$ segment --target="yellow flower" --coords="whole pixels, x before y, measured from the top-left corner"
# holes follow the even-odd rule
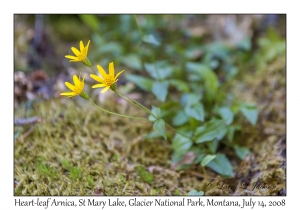
[[[82,41],[80,41],[80,51],[74,47],[71,48],[71,49],[75,55],[75,56],[70,55],[66,55],[65,57],[72,60],[69,61],[72,62],[83,62],[85,65],[90,66],[91,66],[91,64],[87,57],[89,45],[90,44],[90,40],[89,39],[87,46],[86,44],[85,48]]]
[[[86,74],[82,80],[81,82],[80,80],[80,76],[79,74],[79,79],[75,74],[73,77],[74,85],[68,82],[65,82],[65,85],[73,92],[66,92],[59,94],[62,95],[69,97],[67,98],[79,95],[84,98],[87,99],[89,98],[87,94],[83,91],[84,87],[84,81]]]
[[[91,87],[93,88],[106,87],[100,92],[102,93],[106,92],[110,87],[113,91],[115,87],[115,85],[114,84],[119,80],[117,79],[120,74],[125,71],[126,70],[124,70],[120,72],[115,76],[114,75],[114,63],[112,62],[110,63],[109,64],[109,74],[106,74],[105,70],[99,65],[97,65],[98,70],[101,76],[101,77],[98,76],[94,74],[90,74],[90,77],[99,82],[101,83],[99,84],[97,84]]]

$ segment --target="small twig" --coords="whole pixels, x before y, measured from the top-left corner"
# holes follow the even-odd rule
[[[128,181],[127,181],[123,189],[122,188],[122,193],[124,193],[127,187],[128,183]]]
[[[36,117],[26,118],[21,118],[23,119],[16,118],[14,121],[14,125],[17,126],[27,125],[36,123],[40,123],[42,119],[40,118],[42,117],[37,116]]]
[[[28,131],[25,132],[27,133],[25,133],[19,137],[22,143],[24,139],[31,134],[34,130],[34,126],[35,128],[34,124],[33,127],[32,125]]]
[[[190,169],[189,173],[195,176],[203,178],[206,178],[205,175],[199,173],[195,171],[191,171]],[[217,178],[210,177],[208,176],[206,177],[210,180],[214,180]]]

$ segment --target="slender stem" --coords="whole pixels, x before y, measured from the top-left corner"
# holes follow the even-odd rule
[[[138,107],[143,109],[144,110],[148,113],[150,113],[148,114],[152,113],[149,109],[141,104],[135,100],[132,99],[126,95],[116,90],[116,91],[118,95],[118,96],[122,98],[128,102]],[[126,97],[127,99],[127,100],[123,98],[123,97]]]
[[[144,35],[144,34],[138,22],[136,14],[135,16],[134,14],[134,18],[140,32],[143,37]]]
[[[159,118],[156,116],[148,109],[138,102],[133,99],[131,99],[127,96],[125,94],[121,93],[116,90],[117,95],[129,103],[137,107],[142,109],[147,112],[147,113],[151,115],[158,120]],[[167,123],[165,121],[165,125],[175,132],[181,135],[182,136],[192,140],[195,141],[195,139],[188,136],[178,131],[173,127]],[[129,99],[126,99],[127,98]]]
[[[157,119],[157,117],[147,108],[143,106],[143,105],[136,101],[130,98],[124,94],[121,93],[116,90],[115,93],[116,91],[117,95],[129,103],[143,110],[149,114],[153,116]]]
[[[147,119],[135,117],[124,115],[112,112],[109,111],[102,108],[98,106],[90,99],[88,99],[94,106],[102,111],[106,112],[110,114],[119,116],[127,118],[136,119],[143,120],[147,120]]]
[[[90,67],[93,71],[95,74],[96,76],[97,74],[93,67],[91,65]]]
[[[207,176],[205,168],[205,166],[202,166],[205,180],[207,180]]]

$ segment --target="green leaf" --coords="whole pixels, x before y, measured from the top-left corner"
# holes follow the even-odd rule
[[[211,169],[220,174],[226,177],[233,177],[234,175],[231,163],[230,162],[227,157],[223,154],[217,154],[215,158],[207,164],[207,167],[211,168]]]
[[[206,155],[201,162],[201,166],[205,166],[217,156],[215,155]]]
[[[203,196],[204,194],[204,192],[203,191],[199,191],[199,192],[195,190],[192,190],[186,195],[191,196]]]
[[[186,114],[191,117],[199,121],[203,122],[204,120],[205,114],[203,106],[201,103],[198,103],[194,105],[190,107],[191,106],[185,107],[185,110],[184,108]]]
[[[184,82],[180,80],[174,79],[170,79],[169,81],[170,85],[174,86],[178,91],[187,92],[189,92],[189,86]]]
[[[225,122],[222,120],[216,120],[214,119],[200,127],[196,129],[195,135],[196,143],[200,143],[208,141],[211,141],[215,139],[219,140],[223,138],[226,134],[227,131]]]
[[[94,33],[92,36],[92,40],[95,44],[97,46],[101,46],[104,42],[105,44],[105,39],[101,36],[98,34]]]
[[[167,65],[167,63],[163,61],[158,61],[154,63],[145,63],[144,68],[145,66],[146,71],[150,74],[151,77],[157,80],[161,80],[166,78],[170,76],[172,74],[173,70],[173,68],[171,66]]]
[[[161,116],[161,112],[160,108],[158,108],[154,106],[152,106],[152,108],[151,113],[155,115],[157,118],[154,117],[155,116],[149,115],[149,121],[154,122],[158,120],[156,119],[159,119]]]
[[[154,83],[153,80],[149,79],[145,77],[135,75],[131,74],[126,74],[125,76],[127,80],[133,83],[139,87],[140,88],[147,91],[151,91],[153,84]]]
[[[215,73],[205,65],[192,62],[189,62],[185,64],[188,71],[200,76],[200,79],[204,82],[205,92],[205,98],[210,101],[216,97],[217,93],[218,85],[219,87],[218,79]]]
[[[212,58],[213,57],[216,57],[224,61],[227,61],[228,63],[230,47],[224,43],[220,42],[215,42],[211,44],[205,46],[205,48],[207,52],[207,54],[210,54]]]
[[[197,164],[201,162],[205,156],[205,154],[202,154],[198,155],[194,161],[194,164]]]
[[[162,102],[164,102],[166,99],[168,93],[168,89],[169,83],[167,81],[161,82],[158,81],[154,82],[154,83],[152,87],[152,92],[156,97],[156,98]]]
[[[185,113],[183,110],[181,110],[174,116],[176,117],[174,117],[172,122],[174,126],[178,126],[182,125],[187,122],[188,122],[189,118]]]
[[[166,141],[167,139],[167,138],[165,130],[165,124],[164,120],[160,119],[156,121],[153,126],[154,130],[158,132]]]
[[[103,44],[98,48],[98,52],[101,54],[109,53],[115,56],[119,56],[122,52],[123,49],[121,45],[119,44],[121,43],[115,42],[110,42]]]
[[[240,105],[241,109],[240,109],[243,114],[249,122],[253,125],[255,125],[257,121],[258,115],[258,110],[255,104],[249,103],[245,103]]]
[[[161,112],[161,118],[167,117],[173,115],[174,113],[175,112],[171,110],[170,107],[166,107],[163,105],[167,105],[168,102],[165,103],[160,106]]]
[[[239,103],[236,102],[235,101],[231,107],[231,110],[235,116],[240,110],[240,108],[241,108]]]
[[[225,120],[226,124],[229,125],[233,122],[234,116],[230,109],[227,107],[222,107],[219,109],[219,113],[223,120]]]
[[[249,155],[250,150],[248,148],[240,146],[235,145],[234,148],[235,152],[240,159],[243,160],[248,153]]]
[[[215,153],[217,149],[219,141],[217,139],[213,139],[215,140],[209,141],[205,144],[207,144],[209,149],[211,153]]]
[[[90,14],[80,14],[79,17],[82,21],[83,23],[89,27],[94,31],[97,32],[99,29],[99,20],[96,15]]]
[[[271,27],[270,26],[267,30],[267,35],[270,41],[273,42],[277,42],[281,41],[281,38],[278,33],[277,30]]]
[[[238,43],[237,47],[242,50],[247,51],[251,50],[251,41],[250,37],[247,37],[245,38],[241,41]]]
[[[211,69],[215,69],[219,66],[220,62],[218,60],[214,59],[213,59],[209,62],[209,66]]]
[[[228,65],[224,67],[225,73],[226,71],[226,81],[228,81],[232,79],[237,75],[238,71],[238,70],[235,66],[229,65]]]
[[[235,127],[233,126],[229,126],[227,132],[226,137],[228,138],[229,142],[232,142],[234,137],[235,129]]]
[[[172,143],[172,147],[177,155],[180,156],[186,154],[189,149],[192,145],[193,143],[190,139],[183,136],[179,134],[176,134],[174,138]]]
[[[150,34],[148,35],[144,35],[142,39],[145,43],[148,43],[155,46],[159,46],[160,45],[160,41],[159,43],[154,36],[155,35]]]
[[[191,106],[199,102],[200,102],[200,101],[202,98],[202,96],[198,94],[191,93],[187,93],[183,95],[181,99],[181,104],[184,106]]]
[[[162,136],[156,131],[154,130],[150,132],[145,136],[145,139],[151,139],[156,138]]]
[[[125,65],[133,69],[137,70],[141,70],[142,68],[142,63],[140,57],[135,54],[129,54],[131,55],[122,56],[120,59],[121,62]]]

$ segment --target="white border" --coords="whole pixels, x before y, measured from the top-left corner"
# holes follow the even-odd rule
[[[287,200],[286,208],[297,207],[299,186],[298,175],[300,172],[298,164],[299,157],[295,155],[299,153],[299,117],[300,108],[299,99],[299,81],[300,77],[299,58],[299,41],[300,37],[299,30],[299,22],[300,18],[296,1],[275,1],[267,0],[263,1],[259,0],[243,1],[238,0],[232,1],[222,1],[218,0],[204,1],[192,1],[188,0],[182,1],[159,0],[143,1],[97,1],[70,1],[59,1],[61,2],[47,1],[28,0],[26,1],[10,1],[1,4],[1,28],[0,39],[2,44],[1,51],[1,81],[0,85],[1,89],[1,143],[0,160],[1,170],[0,207],[5,207],[14,208],[13,185],[13,36],[13,13],[126,13],[130,14],[135,13],[150,13],[154,14],[173,13],[194,13],[198,14],[223,13],[287,13],[287,19],[287,103],[287,172],[288,176],[287,181],[287,197],[253,197],[253,199],[276,200],[284,198]],[[67,198],[76,200],[80,197],[69,197]],[[129,199],[130,197],[124,197],[121,199]],[[229,196],[225,199],[231,199]],[[235,197],[234,199],[243,199]],[[173,199],[181,199],[177,197]]]

